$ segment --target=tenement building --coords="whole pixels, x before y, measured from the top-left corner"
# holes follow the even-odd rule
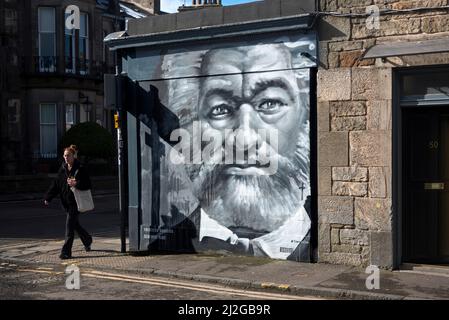
[[[0,5],[0,33],[1,39],[0,58],[2,62],[0,68],[0,106],[0,175],[10,176],[54,172],[60,164],[60,158],[57,154],[60,140],[64,133],[75,124],[88,121],[96,122],[113,132],[113,109],[104,105],[103,78],[105,73],[115,73],[115,55],[104,46],[103,38],[108,34],[125,28],[125,20],[145,17],[159,12],[159,1],[151,1],[151,9],[146,1],[88,0],[38,0],[34,1],[22,0],[1,0]],[[79,28],[68,29],[65,22],[69,17],[65,9],[74,4],[80,11]]]
[[[121,73],[123,100],[122,132],[126,143],[127,200],[129,219],[130,249],[134,251],[161,249],[195,252],[209,250],[307,262],[320,262],[366,266],[371,264],[394,269],[405,263],[447,263],[449,259],[449,8],[447,0],[406,1],[384,0],[324,0],[318,1],[266,0],[237,6],[223,7],[219,6],[130,21],[126,30],[108,36],[104,42],[123,59],[117,63]]]

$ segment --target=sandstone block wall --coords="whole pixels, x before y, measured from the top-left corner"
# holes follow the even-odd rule
[[[375,44],[396,41],[411,41],[449,37],[449,10],[440,7],[449,5],[447,0],[414,0],[408,1],[382,0],[320,0],[320,11],[348,14],[366,13],[366,6],[376,5],[380,9],[394,9],[398,10],[424,8],[434,9],[380,15],[379,29],[368,29],[366,23],[366,17],[354,16],[324,16],[318,23],[320,66],[317,77],[318,155],[318,225],[319,261],[333,263],[363,266],[374,264],[388,268],[393,264],[392,221],[393,217],[392,198],[392,108],[397,107],[393,105],[393,74],[397,67],[449,64],[449,54],[433,54],[361,60],[363,53]]]

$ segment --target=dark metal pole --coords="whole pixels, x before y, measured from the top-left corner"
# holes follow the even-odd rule
[[[124,121],[123,113],[122,98],[123,83],[119,74],[117,67],[115,81],[116,87],[116,100],[118,121],[117,136],[118,157],[119,189],[119,210],[121,222],[120,223],[121,248],[121,252],[126,253],[126,222],[127,216],[126,211],[124,207],[125,203],[125,179],[124,174],[125,170],[124,165],[123,139],[122,127],[123,129],[124,125],[123,121]]]

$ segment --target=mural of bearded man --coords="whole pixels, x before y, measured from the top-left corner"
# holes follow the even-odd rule
[[[199,248],[204,249],[226,248],[231,251],[273,258],[310,261],[310,234],[311,224],[309,204],[310,194],[309,87],[309,77],[308,60],[301,55],[301,47],[312,47],[313,43],[304,39],[295,41],[283,39],[276,42],[220,47],[174,54],[164,56],[161,68],[166,87],[166,106],[180,117],[181,126],[190,133],[192,138],[187,144],[199,142],[203,152],[206,147],[204,136],[214,137],[214,161],[186,161],[184,165],[191,182],[192,191],[198,200],[200,209],[196,217],[190,217],[197,224]],[[265,164],[258,160],[264,153],[269,154],[270,164]],[[200,125],[200,137],[190,125],[195,121]],[[237,159],[236,154],[244,154],[243,159]],[[230,163],[224,159],[234,159]],[[274,135],[276,139],[268,139]]]

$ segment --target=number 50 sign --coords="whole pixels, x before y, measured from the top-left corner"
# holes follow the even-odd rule
[[[75,29],[79,30],[80,28],[80,10],[78,6],[74,5],[68,5],[65,11],[66,16],[65,25],[68,30],[72,30]]]

